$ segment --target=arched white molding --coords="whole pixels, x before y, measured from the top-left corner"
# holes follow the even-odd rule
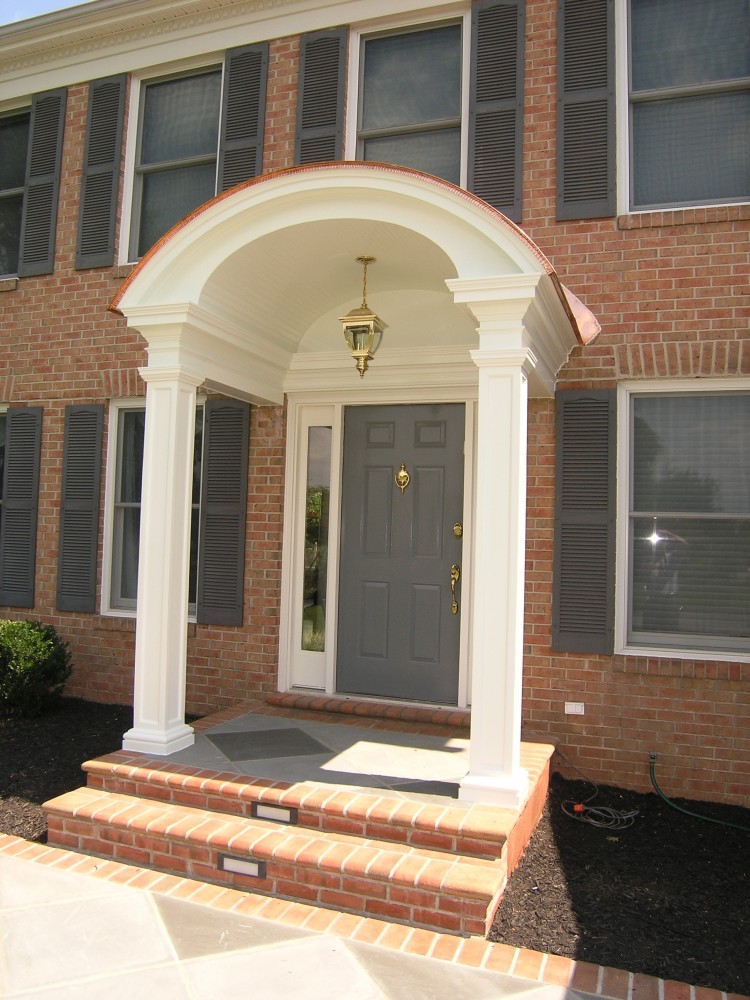
[[[186,316],[184,342],[191,324],[211,328],[210,358],[204,360],[208,385],[228,387],[220,372],[208,371],[210,365],[246,375],[236,394],[256,400],[278,401],[301,342],[318,321],[356,302],[360,284],[353,258],[366,251],[378,258],[370,279],[389,303],[389,332],[380,350],[384,353],[417,346],[408,310],[418,296],[430,301],[433,314],[447,317],[439,342],[444,346],[454,324],[457,343],[472,348],[473,319],[455,306],[517,293],[535,279],[535,315],[525,322],[529,338],[546,342],[538,350],[548,384],[573,347],[591,335],[590,314],[566,293],[548,260],[521,230],[472,194],[447,183],[405,168],[349,162],[295,168],[248,182],[213,199],[167,233],[133,271],[112,304],[148,340],[151,364],[160,364],[154,332],[168,319]],[[531,392],[549,392],[549,386],[538,385]]]

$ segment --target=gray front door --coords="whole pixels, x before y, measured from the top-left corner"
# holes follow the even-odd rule
[[[457,703],[462,580],[451,586],[452,567],[460,570],[462,543],[453,524],[462,524],[465,408],[463,404],[424,404],[414,405],[350,407],[345,410],[342,519],[337,658],[337,689],[342,692],[451,704]]]

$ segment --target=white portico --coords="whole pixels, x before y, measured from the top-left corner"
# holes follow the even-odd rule
[[[146,422],[136,640],[134,727],[125,735],[124,748],[165,755],[192,743],[192,729],[184,724],[191,460],[197,388],[260,404],[289,403],[285,549],[280,640],[279,686],[336,691],[335,610],[325,654],[302,661],[294,653],[300,613],[295,599],[299,557],[300,456],[312,413],[332,428],[331,531],[336,529],[342,414],[346,406],[460,402],[466,405],[465,525],[458,704],[472,705],[470,771],[461,782],[462,798],[516,807],[524,797],[527,776],[520,766],[520,745],[526,486],[526,416],[529,396],[553,396],[556,374],[575,345],[590,341],[599,329],[590,313],[564,290],[550,265],[526,235],[477,198],[449,184],[407,169],[349,162],[299,168],[251,181],[209,202],[164,237],[134,271],[113,304],[144,337],[148,348]],[[383,342],[364,379],[358,378],[336,319],[358,304],[358,277],[352,261],[365,252],[378,260],[367,291],[370,304],[389,323]],[[334,541],[329,558],[329,594],[336,589],[338,552]]]

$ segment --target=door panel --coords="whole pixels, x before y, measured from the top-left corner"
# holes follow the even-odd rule
[[[461,404],[424,404],[376,407],[349,407],[345,412],[337,682],[338,691],[453,704],[457,702],[460,624],[460,614],[451,614],[451,564],[461,564],[461,541],[453,536],[452,524],[462,520],[465,407]],[[403,464],[411,479],[402,492],[394,479]],[[460,583],[457,597],[460,609]]]
[[[411,484],[414,488],[413,522],[412,531],[412,551],[414,556],[441,559],[443,552],[443,508],[445,484],[445,470],[441,468],[418,468],[414,472]]]

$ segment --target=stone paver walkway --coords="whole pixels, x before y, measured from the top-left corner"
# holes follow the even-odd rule
[[[731,1000],[717,991],[695,988],[468,938],[460,938],[219,887],[0,835],[0,997],[81,1000],[132,998],[168,1000],[231,1000],[252,995],[254,999],[357,1000],[499,1000],[506,997],[533,1000],[591,1000],[590,994],[632,1000]]]

